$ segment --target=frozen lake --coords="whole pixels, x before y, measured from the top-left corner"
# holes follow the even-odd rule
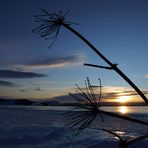
[[[134,137],[146,134],[148,134],[148,126],[145,126],[138,124],[133,123],[119,119],[107,116],[103,116],[105,120],[103,123],[100,118],[101,117],[96,118],[91,127],[85,130],[78,135],[75,136],[72,131],[71,131],[65,126],[67,121],[66,120],[64,113],[65,108],[63,107],[59,108],[43,106],[29,106],[25,107],[19,106],[1,106],[0,109],[0,148],[93,148],[97,147],[104,148],[109,146],[111,148],[118,148],[118,139],[110,134],[103,131],[97,130],[97,128],[104,128],[109,129],[117,133],[124,138],[127,139],[130,137]],[[101,108],[110,111],[114,111],[121,112],[125,113],[126,111],[135,117],[144,121],[148,121],[148,112],[147,107],[128,107],[124,109],[120,107],[109,107],[107,108]],[[138,147],[147,148],[148,146],[148,140],[144,140],[146,141],[139,142],[128,147],[130,148]]]

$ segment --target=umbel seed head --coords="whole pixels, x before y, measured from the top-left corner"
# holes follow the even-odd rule
[[[60,29],[63,24],[70,25],[75,23],[65,21],[65,16],[67,15],[68,11],[65,13],[63,13],[63,12],[59,10],[59,11],[54,13],[50,13],[44,9],[40,9],[41,14],[35,15],[35,22],[39,23],[39,26],[33,29],[32,31],[35,33],[39,34],[39,35],[47,40],[49,39],[53,41],[52,42],[50,46],[49,45],[49,49],[55,42],[59,33]]]

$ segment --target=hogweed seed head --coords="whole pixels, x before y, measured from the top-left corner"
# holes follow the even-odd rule
[[[49,49],[55,42],[59,33],[60,29],[63,23],[64,24],[68,25],[75,24],[75,23],[65,21],[65,16],[67,15],[68,11],[65,13],[63,13],[63,12],[59,10],[59,11],[54,13],[50,13],[44,9],[40,9],[41,13],[42,14],[36,15],[35,16],[35,20],[38,24],[39,22],[39,26],[33,29],[32,32],[39,34],[40,36],[46,39],[46,40],[51,39],[52,41],[51,46],[50,44]]]
[[[98,114],[100,115],[102,119],[103,119],[99,112],[100,106],[100,99],[102,98],[97,98],[96,94],[94,92],[93,87],[90,82],[88,77],[87,80],[85,82],[85,91],[82,89],[76,84],[77,88],[78,88],[78,92],[75,94],[70,93],[69,95],[73,97],[76,101],[75,107],[72,111],[68,112],[67,118],[68,120],[68,125],[71,130],[77,130],[78,132],[86,128],[91,124]],[[101,86],[98,87],[100,87],[100,92],[98,93],[101,93]],[[100,78],[99,80],[100,84],[101,84]],[[98,96],[101,97],[101,95]]]

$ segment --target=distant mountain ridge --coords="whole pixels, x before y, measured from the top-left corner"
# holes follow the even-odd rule
[[[33,101],[26,99],[8,99],[0,98],[0,105],[35,105],[50,106],[59,106],[62,104],[60,102],[56,101],[39,101],[41,102],[37,101]]]
[[[35,102],[25,99],[13,99],[15,100],[11,99],[6,99],[0,98],[0,105],[31,105]]]

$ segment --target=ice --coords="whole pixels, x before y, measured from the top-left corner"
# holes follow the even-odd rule
[[[117,119],[104,116],[105,122],[102,122],[99,117],[95,120],[91,127],[83,131],[78,135],[74,135],[74,133],[68,129],[67,129],[65,117],[63,113],[65,111],[44,110],[40,110],[31,108],[15,107],[0,107],[0,148],[99,148],[117,148],[119,140],[113,136],[105,132],[96,129],[103,127],[110,129],[119,134],[126,139],[133,136],[134,137],[144,134],[148,133],[148,127],[137,124],[132,124],[129,122]],[[129,146],[128,148],[140,148],[138,147],[147,148],[148,146],[148,139],[143,141],[139,142]]]

